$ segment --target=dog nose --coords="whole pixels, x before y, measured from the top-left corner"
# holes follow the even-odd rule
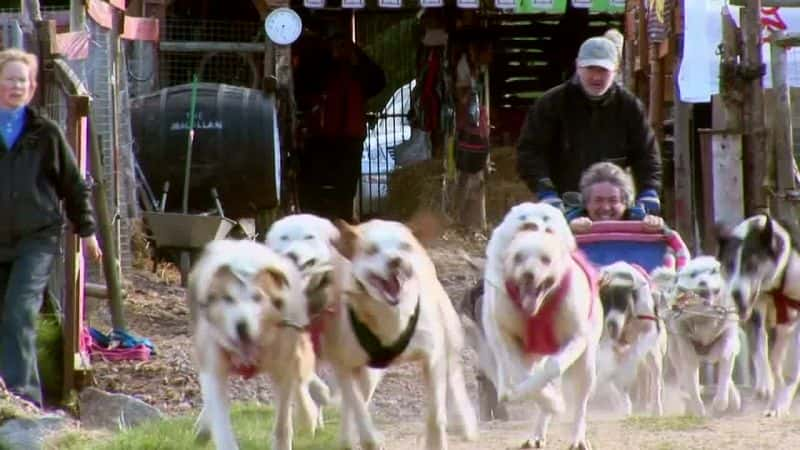
[[[388,267],[393,270],[394,270],[398,269],[401,265],[403,260],[399,257],[394,257],[388,261]]]
[[[289,252],[285,255],[296,265],[300,264],[299,263],[299,257],[296,253],[292,252]]]
[[[619,331],[618,323],[615,321],[610,321],[608,322],[607,323],[607,328],[610,336],[615,339],[618,337]]]
[[[244,321],[237,322],[235,327],[238,339],[242,342],[249,342],[250,338],[246,322]]]
[[[533,283],[534,279],[534,274],[531,272],[527,271],[522,274],[521,278],[522,282],[528,284]]]

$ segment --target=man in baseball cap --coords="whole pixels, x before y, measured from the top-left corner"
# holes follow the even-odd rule
[[[620,59],[618,47],[609,37],[597,36],[584,41],[577,52],[575,76],[542,94],[529,111],[522,129],[518,146],[517,165],[518,173],[539,200],[563,209],[562,197],[566,192],[579,192],[579,182],[584,171],[594,163],[608,161],[631,169],[638,194],[634,206],[639,216],[660,215],[659,191],[661,187],[662,177],[660,150],[642,102],[631,92],[615,81]]]
[[[584,89],[589,96],[602,96],[610,87],[614,80],[619,60],[619,55],[615,44],[609,39],[605,37],[592,37],[583,42],[579,50],[576,62],[578,76]]]

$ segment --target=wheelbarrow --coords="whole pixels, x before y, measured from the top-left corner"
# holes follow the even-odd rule
[[[164,190],[164,197],[159,211],[143,211],[142,216],[151,233],[151,238],[155,244],[156,248],[178,252],[181,256],[179,266],[181,277],[181,285],[186,286],[187,277],[191,266],[192,255],[198,253],[210,241],[226,238],[238,222],[225,217],[216,190],[212,188],[212,195],[216,203],[218,215],[202,214],[190,214],[164,211],[169,183],[165,183]]]

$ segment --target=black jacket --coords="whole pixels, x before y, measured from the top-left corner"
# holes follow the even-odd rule
[[[594,162],[609,161],[624,167],[631,167],[638,192],[648,189],[660,190],[662,173],[660,151],[651,127],[648,123],[643,104],[631,93],[615,82],[601,100],[591,101],[583,91],[576,77],[544,93],[528,112],[519,140],[517,166],[520,177],[534,193],[546,190],[554,190],[560,194],[569,191],[579,191],[580,176]],[[547,183],[546,178],[552,180],[552,186]]]
[[[72,222],[74,232],[83,237],[93,234],[96,227],[90,200],[90,191],[78,169],[75,157],[58,125],[27,108],[26,125],[10,152],[5,146],[4,140],[0,139],[0,245],[12,244],[26,237],[41,236],[50,236],[61,232],[64,222],[59,201],[63,200],[67,218]]]

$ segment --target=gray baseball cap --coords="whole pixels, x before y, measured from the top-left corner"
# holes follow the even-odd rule
[[[602,67],[608,70],[614,70],[618,67],[619,57],[618,52],[614,43],[609,39],[605,37],[593,37],[584,41],[579,50],[577,60],[577,67],[586,67],[593,66]]]

